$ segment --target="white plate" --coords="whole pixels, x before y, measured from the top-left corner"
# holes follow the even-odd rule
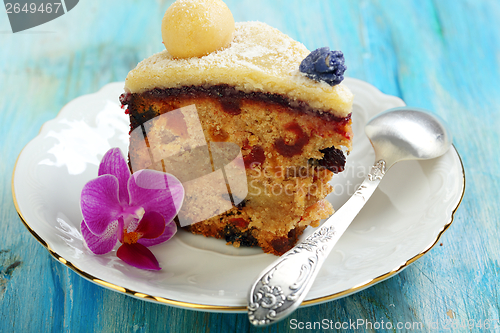
[[[64,107],[56,118],[43,126],[38,136],[31,141],[20,154],[13,175],[13,197],[19,215],[32,234],[46,247],[55,258],[84,277],[102,286],[150,301],[206,311],[246,311],[246,295],[253,281],[276,257],[262,252],[259,248],[237,248],[226,246],[223,240],[211,239],[181,231],[170,241],[151,248],[163,269],[158,272],[144,271],[127,265],[117,258],[114,252],[101,256],[93,255],[84,245],[80,231],[81,213],[79,207],[80,192],[84,184],[97,176],[98,162],[109,148],[119,146],[125,153],[128,148],[128,119],[118,102],[124,83],[114,83],[105,86],[97,93],[77,98]],[[402,162],[393,167],[371,199],[343,236],[325,263],[303,305],[315,304],[356,292],[396,274],[431,249],[450,224],[463,195],[465,182],[464,171],[458,154],[454,147],[447,154],[435,160],[416,162]],[[364,133],[364,124],[373,116],[387,109],[404,105],[400,99],[385,95],[369,84],[355,79],[345,79],[346,83],[356,96],[353,112],[354,134],[353,153],[349,156],[346,171],[334,177],[335,193],[328,197],[336,210],[344,203],[361,182],[374,160],[372,148]]]

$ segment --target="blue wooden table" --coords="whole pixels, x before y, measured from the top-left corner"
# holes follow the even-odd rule
[[[36,136],[43,123],[55,117],[63,105],[81,95],[95,92],[108,82],[121,81],[140,60],[163,49],[159,27],[163,14],[172,1],[82,0],[73,10],[55,20],[24,32],[12,34],[5,10],[0,13],[0,332],[165,332],[270,332],[303,331],[293,324],[328,320],[343,322],[362,320],[377,322],[406,323],[421,322],[424,326],[421,331],[445,331],[444,326],[470,320],[483,326],[485,320],[498,320],[500,315],[500,204],[500,179],[498,175],[500,134],[500,3],[496,0],[372,0],[280,0],[226,1],[236,21],[259,20],[274,26],[312,49],[326,45],[344,51],[348,68],[347,75],[367,81],[385,93],[401,97],[408,105],[427,108],[447,120],[466,171],[467,190],[453,223],[435,248],[400,274],[359,293],[320,305],[300,309],[285,321],[264,329],[250,327],[246,314],[204,313],[144,302],[94,285],[54,260],[26,229],[20,221],[12,200],[11,177],[16,159],[22,148]],[[454,332],[485,331],[484,327],[457,327]],[[350,325],[343,332],[355,331]]]

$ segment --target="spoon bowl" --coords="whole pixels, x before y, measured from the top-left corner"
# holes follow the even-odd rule
[[[403,107],[391,109],[378,115],[370,120],[365,127],[365,132],[374,148],[376,155],[376,161],[383,159],[386,163],[387,169],[391,167],[396,162],[404,160],[416,160],[431,159],[442,155],[448,150],[452,142],[451,136],[444,125],[442,120],[426,112],[422,109]]]

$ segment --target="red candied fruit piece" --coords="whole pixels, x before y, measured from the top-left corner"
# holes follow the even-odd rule
[[[250,222],[242,218],[235,218],[230,220],[230,223],[237,227],[241,229],[244,229],[248,227],[249,223]]]
[[[266,158],[264,151],[264,150],[261,146],[255,145],[257,146],[253,146],[251,152],[242,159],[244,159],[244,163],[246,168],[250,168],[257,164],[263,164]]]
[[[240,99],[236,97],[228,96],[224,96],[226,97],[221,97],[220,100],[223,111],[227,113],[228,114],[235,116],[241,114],[240,103]]]
[[[276,150],[283,156],[288,157],[292,157],[295,155],[301,154],[303,148],[309,141],[309,137],[302,129],[297,123],[293,122],[285,125],[284,127],[286,131],[292,132],[296,135],[296,139],[294,145],[288,145],[282,137],[276,140],[274,145]]]

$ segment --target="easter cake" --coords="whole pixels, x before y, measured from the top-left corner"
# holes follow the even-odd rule
[[[130,118],[129,164],[132,171],[149,168],[171,173],[183,182],[186,195],[178,223],[193,233],[223,239],[234,246],[260,246],[265,252],[280,255],[290,249],[307,226],[317,226],[320,220],[331,215],[334,209],[325,198],[333,189],[329,183],[335,173],[343,171],[346,156],[350,151],[352,138],[351,123],[352,93],[341,82],[345,69],[342,53],[323,48],[310,52],[305,46],[266,24],[258,22],[235,23],[227,6],[221,0],[178,0],[166,11],[162,24],[162,35],[166,50],[143,60],[127,75],[124,94],[120,98]]]

